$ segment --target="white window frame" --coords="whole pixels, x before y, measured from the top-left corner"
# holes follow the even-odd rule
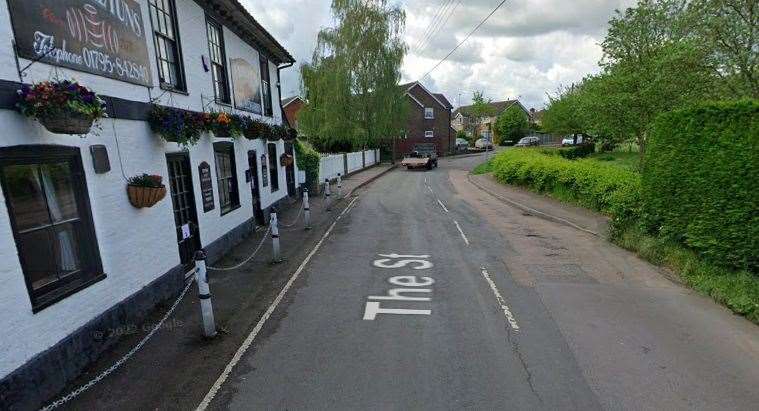
[[[425,133],[425,138],[434,138],[434,130],[426,130]]]
[[[434,108],[432,107],[425,107],[425,119],[434,119]]]

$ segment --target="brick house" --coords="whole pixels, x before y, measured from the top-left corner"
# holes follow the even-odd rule
[[[282,107],[286,118],[289,125],[293,128],[298,129],[298,115],[305,103],[301,97],[297,96],[293,96],[282,100]]]
[[[455,135],[450,126],[452,105],[444,95],[439,93],[433,93],[419,82],[412,82],[399,86],[406,90],[406,95],[409,106],[408,118],[405,130],[405,135],[394,141],[394,152],[397,159],[414,150],[415,145],[422,143],[435,143],[439,157],[449,153],[455,146]]]

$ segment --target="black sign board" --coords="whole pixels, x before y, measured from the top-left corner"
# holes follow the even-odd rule
[[[146,30],[140,3],[136,0],[8,0],[18,53],[22,57],[69,68],[136,84],[152,86],[146,38],[151,34]]]
[[[214,199],[211,170],[210,165],[206,162],[201,162],[198,167],[201,190],[201,194],[204,212],[208,212],[214,209]]]
[[[101,174],[109,172],[111,169],[107,150],[105,145],[91,145],[90,149],[93,161],[93,165],[94,169],[97,174]]]
[[[268,170],[267,159],[265,155],[261,155],[262,173],[262,179],[263,185],[264,187],[268,187],[269,183]]]

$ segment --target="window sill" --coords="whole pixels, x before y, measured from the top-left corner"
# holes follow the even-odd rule
[[[241,206],[240,204],[239,204],[235,204],[237,205],[234,205],[229,208],[225,209],[221,209],[221,213],[220,216],[224,216],[242,207]]]
[[[172,93],[182,94],[183,95],[189,96],[189,92],[187,91],[176,88],[165,83],[161,83],[160,86],[161,89]]]
[[[92,278],[81,283],[74,282],[55,291],[51,292],[45,296],[37,298],[38,303],[33,303],[32,313],[35,314],[76,293],[96,283],[101,281],[108,276],[104,273],[97,275]]]
[[[219,105],[224,106],[229,108],[233,108],[231,102],[226,102],[216,99],[215,98],[215,103]]]

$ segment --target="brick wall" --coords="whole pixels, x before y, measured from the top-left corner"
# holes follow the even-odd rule
[[[449,154],[455,138],[450,127],[451,121],[451,110],[437,102],[436,99],[419,86],[415,86],[409,91],[422,106],[410,97],[406,97],[409,104],[409,110],[406,128],[406,138],[398,139],[396,145],[396,156],[400,157],[412,151],[415,145],[421,143],[436,143],[439,156]],[[425,107],[432,107],[434,111],[434,119],[425,119]],[[425,138],[425,131],[433,130],[434,138]]]

